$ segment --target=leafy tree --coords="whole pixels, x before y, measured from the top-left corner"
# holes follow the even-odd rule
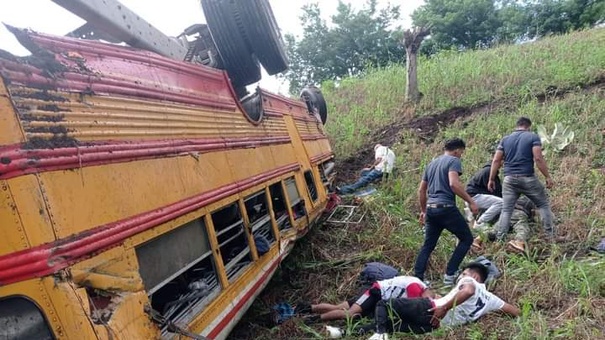
[[[545,0],[535,1],[525,1],[526,12],[528,13],[529,23],[527,30],[527,36],[531,38],[538,37],[550,34],[561,34],[580,29],[588,28],[605,21],[605,2],[601,0]]]
[[[332,16],[330,26],[322,18],[318,4],[311,4],[303,7],[303,14],[300,19],[303,27],[303,36],[299,42],[293,35],[286,35],[285,40],[290,59],[290,70],[283,75],[290,83],[290,93],[296,93],[305,85],[311,83],[317,84],[327,80],[336,80],[350,76],[355,76],[363,72],[368,66],[384,66],[392,62],[402,62],[406,52],[400,42],[401,33],[398,27],[392,28],[395,21],[399,19],[400,14],[398,6],[389,6],[379,10],[377,6],[377,0],[367,0],[363,8],[357,11],[353,9],[351,5],[339,1],[336,14]]]
[[[495,34],[502,25],[494,0],[426,0],[424,5],[420,7],[412,14],[413,24],[419,27],[432,27],[431,39],[438,49],[446,49],[450,48],[465,49],[491,46],[497,40]]]

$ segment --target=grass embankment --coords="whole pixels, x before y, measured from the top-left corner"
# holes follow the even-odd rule
[[[546,39],[532,43],[464,53],[445,52],[430,59],[420,59],[418,67],[418,77],[421,91],[425,96],[416,110],[416,115],[425,115],[456,107],[470,107],[496,101],[513,100],[527,100],[550,89],[567,89],[591,83],[602,77],[605,69],[605,29],[596,29]],[[343,159],[353,154],[368,142],[373,131],[411,113],[403,107],[405,88],[405,66],[397,65],[368,72],[363,78],[353,78],[342,81],[336,89],[332,83],[324,83],[321,87],[328,100],[330,116],[327,127],[336,154]]]
[[[605,258],[587,250],[605,235],[605,130],[605,85],[586,86],[605,76],[605,28],[552,38],[532,44],[438,57],[420,64],[420,83],[425,96],[421,105],[416,108],[415,116],[435,114],[457,105],[469,108],[489,104],[489,109],[472,110],[464,117],[438,131],[429,142],[410,129],[401,130],[394,147],[397,157],[398,174],[381,186],[379,192],[361,206],[367,213],[362,224],[343,226],[325,224],[311,231],[296,247],[281,269],[288,279],[278,274],[234,333],[233,338],[268,339],[319,338],[323,324],[305,326],[296,318],[274,328],[266,325],[268,311],[273,304],[282,300],[293,302],[299,300],[338,302],[355,294],[357,273],[365,261],[378,260],[392,264],[410,275],[423,235],[416,218],[418,213],[416,191],[421,168],[441,152],[441,141],[458,135],[467,141],[467,149],[462,159],[464,168],[463,181],[488,161],[495,142],[512,130],[517,116],[530,116],[535,125],[544,124],[550,132],[556,122],[569,126],[576,133],[573,143],[560,153],[547,149],[546,159],[556,184],[549,192],[560,235],[568,236],[568,241],[553,246],[542,242],[539,226],[535,226],[528,256],[508,254],[501,244],[489,244],[484,252],[504,272],[492,288],[496,294],[521,308],[523,315],[515,320],[493,314],[476,323],[451,330],[439,330],[419,339],[601,339],[605,337]],[[354,136],[371,136],[384,127],[406,119],[397,116],[402,106],[404,72],[398,67],[370,72],[366,78],[346,80],[339,88],[323,91],[334,108],[328,125],[338,158],[342,160],[351,155],[362,146],[366,148],[377,142]],[[430,261],[427,279],[439,282],[456,240],[445,231]],[[567,90],[564,95],[558,95],[554,88]]]

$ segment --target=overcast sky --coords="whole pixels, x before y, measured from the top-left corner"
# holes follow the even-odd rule
[[[84,21],[49,0],[12,0],[3,2],[0,11],[0,21],[17,27],[30,28],[37,31],[53,34],[63,35],[82,25]],[[205,18],[199,0],[172,0],[168,1],[148,0],[121,0],[122,3],[167,35],[175,36],[181,33],[183,29],[194,23],[205,23]],[[302,12],[300,8],[305,4],[318,2],[325,19],[329,21],[329,16],[335,13],[338,0],[270,0],[274,14],[282,33],[301,34],[301,26],[299,18]],[[409,16],[424,0],[377,0],[381,7],[387,4],[399,5],[402,13],[402,25],[408,28],[410,24]],[[0,29],[0,48],[18,55],[24,55],[29,54],[2,25]],[[287,92],[287,85],[279,83],[276,79],[263,73],[263,78],[260,83],[261,87],[274,91]],[[353,3],[356,8],[363,6],[364,0],[342,0],[346,3]]]

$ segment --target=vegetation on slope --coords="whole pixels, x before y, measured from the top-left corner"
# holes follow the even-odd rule
[[[259,339],[321,338],[322,324],[306,326],[297,317],[276,328],[267,323],[271,306],[282,300],[293,302],[300,300],[338,302],[355,294],[357,273],[365,262],[377,260],[392,264],[409,275],[423,238],[422,230],[417,221],[418,212],[416,190],[422,168],[435,156],[441,154],[442,140],[458,135],[467,141],[467,149],[463,157],[464,181],[490,159],[494,143],[513,129],[516,118],[524,114],[551,132],[556,122],[569,126],[575,133],[574,142],[561,152],[546,150],[546,159],[556,185],[549,192],[560,234],[568,237],[566,242],[553,245],[544,243],[539,225],[535,227],[527,256],[508,254],[500,243],[488,244],[484,253],[504,272],[493,287],[495,293],[520,307],[523,313],[519,319],[491,315],[474,324],[450,330],[440,330],[417,338],[426,339],[596,339],[605,337],[605,258],[587,249],[605,235],[605,130],[605,30],[599,29],[545,40],[538,43],[444,56],[420,63],[421,83],[425,97],[419,108],[405,108],[401,102],[404,76],[402,68],[375,70],[363,78],[344,81],[339,87],[324,91],[333,108],[328,128],[343,172],[369,161],[371,145],[381,139],[395,141],[398,173],[380,186],[379,193],[364,201],[365,218],[363,224],[346,226],[325,224],[313,230],[297,246],[280,270],[283,275],[277,275],[232,336],[236,338]],[[444,233],[431,259],[427,279],[438,283],[456,241],[450,234]],[[439,120],[452,123],[435,128],[432,124]],[[423,127],[423,131],[408,127]]]

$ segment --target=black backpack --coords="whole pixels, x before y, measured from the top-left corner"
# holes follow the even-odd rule
[[[399,271],[393,267],[383,263],[377,262],[369,262],[371,263],[366,263],[358,278],[359,285],[364,288],[369,288],[373,282],[383,280],[389,279],[395,277],[399,275]]]

